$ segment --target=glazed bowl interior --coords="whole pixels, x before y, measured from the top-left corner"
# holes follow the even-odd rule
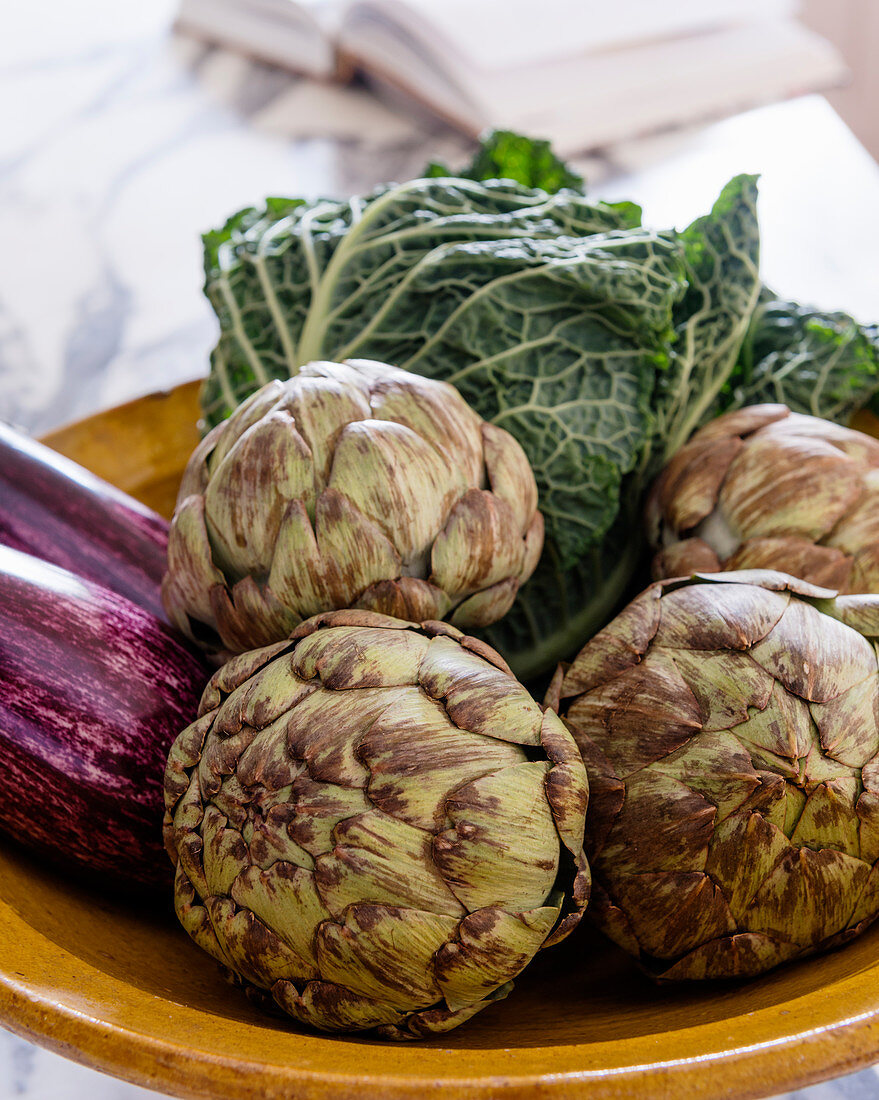
[[[858,1068],[879,1057],[879,925],[845,947],[822,957],[803,960],[748,982],[656,986],[628,958],[584,923],[566,942],[539,955],[506,1001],[490,1006],[462,1028],[430,1041],[391,1044],[368,1037],[334,1037],[307,1031],[285,1017],[268,1015],[223,980],[216,967],[176,925],[169,893],[138,900],[116,896],[99,885],[83,885],[8,841],[0,840],[0,1015],[3,1024],[62,1053],[135,1082],[181,1096],[334,1098],[493,1098],[667,1096],[764,1096]],[[197,438],[197,383],[110,410],[52,434],[46,442],[169,515],[184,464]]]

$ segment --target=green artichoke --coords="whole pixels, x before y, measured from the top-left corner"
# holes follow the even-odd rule
[[[344,363],[310,362],[292,380],[269,382],[205,437],[188,462],[171,526],[163,597],[169,616],[184,634],[209,648],[240,652],[286,638],[296,625],[315,613],[354,606],[417,621],[447,618],[465,630],[488,625],[509,611],[521,583],[533,573],[544,541],[534,476],[520,445],[506,431],[481,420],[452,386],[367,360]]]
[[[188,934],[246,986],[273,1000],[297,1019],[320,1029],[346,1031],[376,1028],[387,1038],[406,1038],[450,1030],[508,992],[512,980],[542,946],[561,940],[577,923],[589,897],[589,871],[581,848],[588,786],[576,745],[555,713],[536,704],[492,649],[443,622],[412,624],[368,611],[347,610],[316,616],[299,626],[290,640],[234,658],[215,674],[202,699],[199,718],[174,742],[166,769],[166,846],[176,864],[176,909]]]
[[[772,568],[846,593],[879,592],[879,440],[816,417],[792,413],[785,405],[763,404],[725,414],[701,429],[670,461],[652,489],[647,508],[647,532],[657,553],[652,566],[655,579],[705,571]]]
[[[877,667],[879,597],[841,596],[772,571],[702,575],[651,586],[588,644],[553,688],[553,695],[586,760],[591,790],[585,845],[595,879],[591,912],[602,929],[657,977],[668,979],[720,978],[755,975],[785,961],[841,944],[863,931],[879,913],[879,679]]]

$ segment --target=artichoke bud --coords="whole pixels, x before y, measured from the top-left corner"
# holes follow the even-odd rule
[[[411,1038],[449,1030],[508,993],[512,980],[544,945],[559,941],[576,925],[589,899],[590,873],[582,848],[588,787],[584,765],[569,731],[553,711],[540,708],[491,648],[442,621],[415,624],[364,610],[342,610],[313,617],[300,625],[288,641],[236,657],[217,672],[206,689],[197,721],[181,733],[170,752],[166,775],[165,844],[176,866],[176,910],[188,934],[251,991],[267,996],[304,1024],[331,1031],[377,1030],[387,1038]]]
[[[552,690],[558,706],[586,761],[591,787],[585,846],[595,880],[591,913],[603,930],[661,980],[753,976],[785,961],[842,944],[865,929],[879,912],[879,596],[843,596],[773,571],[716,573],[653,584],[587,645]]]
[[[358,607],[417,621],[447,619],[465,630],[489,625],[508,612],[521,585],[535,569],[544,541],[534,476],[521,447],[506,431],[483,422],[452,386],[375,362],[353,359],[345,363],[311,362],[288,382],[273,381],[245,401],[226,422],[215,427],[195,450],[185,471],[169,536],[168,567],[162,597],[171,619],[187,636],[210,649],[241,652],[285,638],[303,620],[322,611]]]
[[[699,430],[666,466],[652,489],[647,506],[648,536],[656,551],[652,571],[655,579],[721,570],[774,569],[845,593],[879,592],[879,442],[869,436],[816,417],[792,413],[785,405],[755,405],[723,415]]]

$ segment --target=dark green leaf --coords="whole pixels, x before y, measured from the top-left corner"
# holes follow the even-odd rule
[[[535,471],[548,531],[567,565],[600,540],[617,515],[620,480],[639,463],[652,431],[650,403],[657,371],[667,367],[674,306],[684,289],[681,249],[673,236],[636,228],[636,208],[593,203],[572,191],[554,195],[500,181],[421,179],[343,203],[288,204],[232,219],[210,256],[206,289],[222,325],[203,399],[207,422],[214,423],[269,377],[290,377],[303,362],[321,358],[372,357],[454,383],[483,417],[506,428],[521,441]]]
[[[519,679],[529,683],[552,672],[560,660],[571,659],[588,639],[609,621],[629,596],[633,596],[633,577],[639,577],[644,548],[640,518],[640,483],[633,474],[623,486],[620,497],[622,504],[614,523],[602,541],[584,554],[573,568],[565,568],[553,543],[549,542],[534,574],[522,589],[512,609],[503,619],[481,632],[482,636],[504,656]],[[540,695],[547,684],[541,683],[536,694]]]
[[[751,326],[751,350],[739,355],[759,293],[755,179],[744,175],[730,182],[709,214],[678,234],[643,230],[637,206],[590,202],[556,171],[548,147],[496,133],[467,171],[483,180],[444,174],[385,187],[347,202],[272,199],[263,210],[247,209],[206,238],[206,290],[220,320],[221,334],[203,396],[206,421],[213,424],[268,378],[287,378],[309,359],[361,356],[385,360],[427,376],[452,381],[482,416],[515,434],[533,465],[547,522],[547,547],[540,565],[508,617],[488,634],[521,675],[534,676],[575,651],[610,615],[631,582],[640,550],[638,503],[649,472],[722,404],[733,401],[730,376],[737,362],[736,386],[752,385],[768,371],[767,336]],[[500,174],[543,184],[541,189],[494,177]],[[809,377],[802,363],[791,373]],[[814,345],[817,330],[803,327]]]
[[[847,424],[854,412],[870,401],[879,389],[879,343],[875,329],[861,326],[845,313],[820,311],[776,297],[766,289],[755,312],[734,373],[721,400],[723,409],[764,402],[781,402],[798,411]]]
[[[583,193],[585,189],[584,179],[555,155],[549,142],[504,130],[493,130],[483,136],[477,151],[469,164],[459,171],[454,171],[444,164],[431,161],[423,175],[430,178],[456,176],[481,181],[496,179],[511,180],[530,188],[539,188],[549,193],[555,193],[563,189],[571,189]]]
[[[716,402],[735,364],[762,286],[759,277],[759,231],[756,208],[757,177],[741,175],[728,182],[709,214],[697,220],[681,233],[686,257],[688,288],[675,313],[676,339],[669,372],[660,377],[657,397],[659,446],[655,455],[663,463],[683,445],[695,429],[716,413]]]

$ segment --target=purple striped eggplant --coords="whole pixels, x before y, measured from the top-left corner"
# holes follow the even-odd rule
[[[166,885],[170,882],[161,839],[163,772],[168,750],[176,735],[194,719],[210,669],[168,626],[124,597],[31,556],[0,546],[0,827],[21,842],[68,866],[74,864],[112,887]]]
[[[160,586],[166,563],[168,525],[164,518],[78,465],[0,421],[0,543],[35,556],[116,591],[166,621],[166,614],[161,603]]]

